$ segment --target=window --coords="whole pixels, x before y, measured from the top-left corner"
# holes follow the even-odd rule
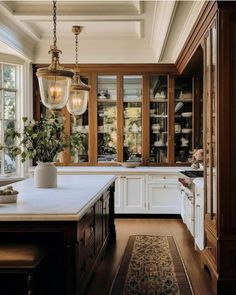
[[[0,63],[0,132],[1,144],[7,147],[13,144],[6,137],[6,132],[9,128],[16,129],[17,127],[17,122],[18,116],[17,107],[19,83],[19,66],[11,64],[4,63]],[[17,165],[16,161],[7,154],[6,150],[2,150],[0,160],[0,174],[12,174],[16,173],[17,169]]]

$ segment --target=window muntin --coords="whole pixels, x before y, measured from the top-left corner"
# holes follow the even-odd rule
[[[0,63],[0,132],[1,144],[6,147],[12,145],[12,142],[9,142],[9,139],[6,138],[6,131],[10,128],[14,130],[16,129],[18,116],[17,115],[18,83],[19,70],[19,66],[7,63]],[[0,174],[4,175],[5,174],[12,174],[16,173],[17,169],[16,161],[9,156],[6,149],[1,150],[0,163]]]

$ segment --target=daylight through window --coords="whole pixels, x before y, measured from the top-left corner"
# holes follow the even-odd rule
[[[6,148],[2,149],[1,153],[0,164],[0,174],[11,174],[16,172],[16,161],[7,153],[7,147],[13,144],[7,137],[6,134],[7,130],[11,129],[15,130],[16,126],[17,118],[17,109],[18,87],[18,78],[19,66],[10,64],[0,63],[0,132],[1,144]]]

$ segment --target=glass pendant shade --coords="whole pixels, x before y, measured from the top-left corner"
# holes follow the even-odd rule
[[[48,108],[51,109],[59,109],[63,108],[66,104],[68,100],[70,91],[71,83],[71,74],[68,78],[68,76],[62,76],[58,75],[59,73],[50,72],[50,71],[46,72],[46,68],[41,76],[39,71],[37,74],[39,83],[39,86],[42,103]]]
[[[70,92],[69,99],[67,103],[67,108],[70,114],[75,115],[80,115],[84,113],[86,111],[88,103],[90,86],[87,85],[83,83],[80,79],[79,73],[77,72],[76,71],[73,81]]]

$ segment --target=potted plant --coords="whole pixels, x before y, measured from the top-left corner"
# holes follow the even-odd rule
[[[11,128],[7,130],[6,137],[10,142],[14,143],[16,138],[19,138],[19,146],[14,145],[14,144],[4,147],[10,157],[14,158],[18,155],[22,156],[20,161],[25,162],[27,158],[35,160],[37,164],[34,175],[35,185],[37,187],[57,187],[57,172],[54,163],[58,154],[64,150],[68,145],[68,140],[64,132],[63,118],[58,118],[53,115],[47,117],[38,121],[30,120],[24,116],[23,121],[24,124],[22,133],[20,133]]]

